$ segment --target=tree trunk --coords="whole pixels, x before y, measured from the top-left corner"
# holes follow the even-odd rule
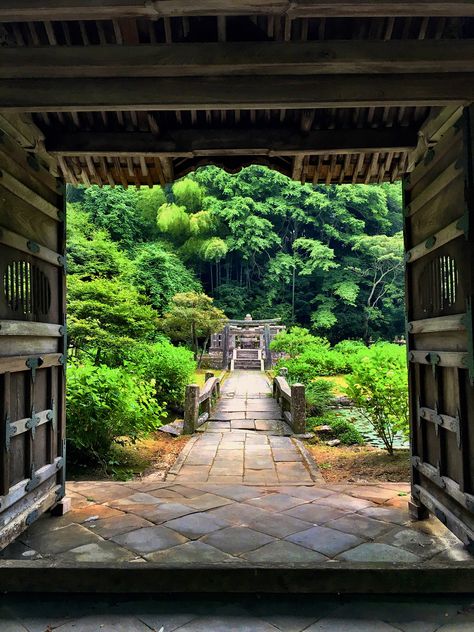
[[[292,282],[292,325],[295,321],[295,294],[296,274],[296,265],[293,265]]]

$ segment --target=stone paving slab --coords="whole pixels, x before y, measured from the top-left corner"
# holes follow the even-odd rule
[[[103,499],[100,503],[90,497],[92,486],[87,482],[73,484],[73,510],[62,517],[43,516],[0,554],[2,560],[55,560],[82,563],[171,563],[176,549],[178,565],[190,551],[189,563],[209,563],[212,552],[217,550],[215,562],[218,566],[225,559],[238,565],[291,563],[296,566],[314,563],[320,555],[334,564],[351,562],[374,563],[397,562],[416,565],[428,562],[455,562],[474,567],[474,560],[451,533],[436,519],[411,523],[407,510],[408,484],[386,487],[382,484],[330,486],[324,484],[290,485],[255,485],[215,483],[188,480],[185,484],[165,482],[152,492],[140,492],[126,483],[103,482],[94,486],[94,496]],[[366,497],[370,493],[374,500],[357,497],[359,493]],[[390,505],[395,500],[400,501],[400,506]]]

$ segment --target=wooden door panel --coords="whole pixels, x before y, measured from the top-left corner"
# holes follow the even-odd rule
[[[0,452],[1,456],[0,479],[0,548],[5,546],[45,511],[51,508],[64,494],[64,446],[65,428],[64,399],[65,377],[65,242],[63,196],[55,178],[12,139],[3,134],[0,138]]]
[[[474,205],[472,134],[473,108],[466,108],[461,122],[451,129],[434,149],[430,149],[405,183],[405,226],[409,377],[412,456],[412,483],[413,509],[420,511],[425,508],[432,512],[472,549],[474,540],[474,439],[473,434],[474,410],[473,319],[472,314],[474,243],[473,237]]]

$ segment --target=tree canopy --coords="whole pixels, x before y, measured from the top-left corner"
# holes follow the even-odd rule
[[[335,342],[345,338],[390,338],[404,331],[401,189],[399,185],[303,185],[263,166],[251,166],[232,176],[217,167],[205,167],[168,187],[136,190],[104,187],[76,188],[67,192],[73,210],[72,232],[75,236],[70,245],[71,273],[111,279],[119,276],[135,287],[140,296],[161,315],[167,311],[175,294],[204,291],[228,317],[241,317],[249,311],[256,318],[281,317],[286,325],[301,325]],[[92,271],[87,262],[88,248],[97,254]]]

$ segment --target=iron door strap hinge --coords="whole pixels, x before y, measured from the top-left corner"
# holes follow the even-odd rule
[[[32,253],[37,254],[40,252],[40,245],[35,242],[31,240],[28,240],[27,243],[27,247]]]
[[[17,427],[11,424],[11,422],[9,417],[8,415],[5,419],[5,451],[8,452],[10,451],[11,439],[11,437],[15,435],[17,431]]]
[[[31,430],[32,437],[33,439],[35,438],[36,428],[39,424],[40,422],[40,417],[36,414],[34,410],[33,410],[31,414],[31,416],[27,421],[25,425],[26,429]]]
[[[25,487],[25,492],[29,492],[33,490],[37,487],[38,487],[41,482],[41,478],[36,475],[34,463],[31,467],[31,470],[30,479],[28,482]]]
[[[28,515],[25,521],[26,526],[29,526],[38,519],[40,515],[38,510],[34,510]]]
[[[433,376],[436,377],[436,370],[441,361],[441,358],[439,354],[433,352],[426,354],[426,359],[428,363],[432,366]]]
[[[40,357],[31,357],[27,359],[26,364],[27,368],[31,369],[32,373],[32,380],[35,381],[36,373],[36,372],[44,363],[44,359]]]

